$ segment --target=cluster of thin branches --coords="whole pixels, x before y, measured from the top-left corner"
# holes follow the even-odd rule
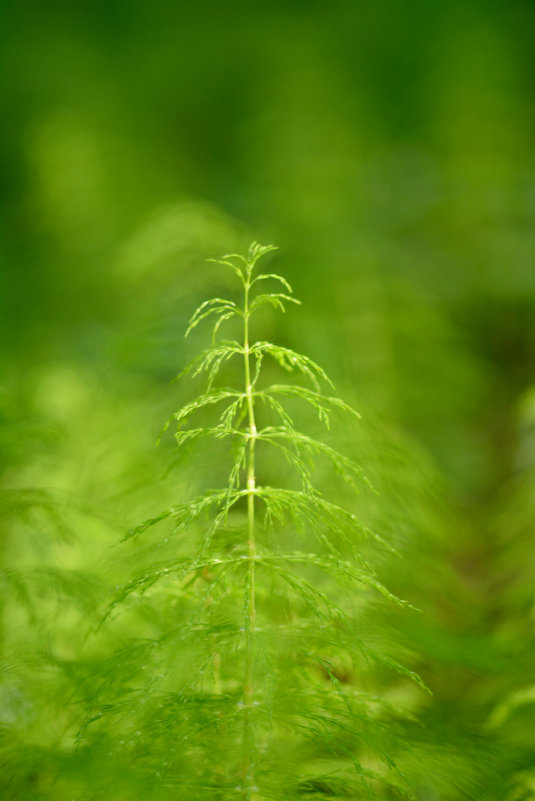
[[[298,304],[285,277],[257,271],[257,261],[276,248],[253,243],[246,255],[232,254],[214,261],[233,272],[241,287],[242,303],[221,296],[203,302],[192,315],[186,334],[205,321],[212,321],[212,343],[178,376],[207,377],[207,388],[168,419],[163,433],[174,423],[177,445],[211,439],[228,441],[232,457],[226,485],[166,509],[128,532],[125,541],[152,534],[153,527],[164,524],[166,549],[118,587],[104,618],[113,618],[130,603],[148,610],[159,602],[172,615],[158,635],[113,656],[113,665],[129,662],[131,673],[128,691],[118,695],[109,664],[78,738],[82,743],[103,719],[121,721],[122,739],[138,749],[140,731],[152,744],[138,761],[164,798],[180,785],[184,798],[229,799],[384,798],[384,791],[411,795],[391,758],[398,714],[387,702],[368,691],[360,675],[381,664],[418,683],[419,677],[362,639],[358,611],[370,594],[406,606],[383,585],[361,553],[362,538],[371,538],[387,549],[389,545],[349,510],[324,496],[314,484],[315,461],[326,460],[337,479],[352,490],[369,483],[359,464],[326,443],[299,431],[294,421],[300,405],[311,407],[328,429],[333,412],[359,418],[358,413],[332,393],[332,383],[322,368],[308,357],[269,341],[251,341],[251,319],[265,304],[283,312],[288,304]],[[273,359],[284,371],[300,375],[309,384],[262,384],[264,359]],[[225,366],[234,359],[243,363],[242,387],[219,385]],[[294,473],[298,480],[278,487],[261,482],[266,464],[278,465],[277,474]],[[241,339],[220,339],[223,324],[239,323]],[[262,292],[258,288],[271,284],[284,291]],[[146,705],[148,676],[151,704]]]

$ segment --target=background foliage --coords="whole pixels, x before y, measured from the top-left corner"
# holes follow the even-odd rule
[[[397,642],[398,656],[420,673],[435,695],[399,698],[415,718],[402,766],[421,801],[516,801],[535,797],[533,582],[535,487],[535,269],[533,264],[535,191],[533,4],[524,0],[353,3],[247,2],[80,2],[71,4],[4,1],[0,36],[2,133],[1,339],[2,565],[0,584],[1,725],[4,738],[1,794],[8,799],[69,799],[89,791],[103,763],[80,760],[71,744],[80,722],[76,703],[65,709],[66,687],[78,698],[85,673],[73,667],[100,657],[115,644],[99,645],[90,632],[115,581],[112,545],[132,526],[200,484],[206,465],[193,457],[164,472],[176,456],[169,441],[153,448],[162,423],[179,404],[179,389],[168,382],[196,351],[199,341],[183,341],[185,323],[196,303],[225,289],[224,279],[204,258],[243,248],[254,238],[280,245],[277,267],[293,284],[304,306],[284,317],[265,316],[265,336],[308,354],[327,367],[341,396],[361,411],[364,423],[350,435],[339,433],[382,494],[361,500],[368,522],[393,539],[404,560],[375,554],[375,566],[388,588],[423,610],[413,617],[379,609],[369,613],[369,630]],[[377,676],[379,691],[388,692],[388,679]]]

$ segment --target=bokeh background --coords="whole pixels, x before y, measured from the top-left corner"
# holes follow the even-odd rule
[[[91,595],[85,568],[98,575],[101,553],[131,525],[173,499],[177,487],[164,476],[173,446],[153,447],[162,423],[179,403],[180,390],[168,384],[203,340],[183,341],[184,324],[196,303],[225,285],[207,258],[246,247],[252,239],[279,245],[275,269],[290,279],[304,307],[269,324],[271,335],[320,361],[334,378],[340,394],[363,412],[363,435],[355,446],[385,499],[375,514],[401,541],[405,564],[384,565],[385,581],[423,610],[417,621],[380,621],[399,631],[415,666],[434,690],[414,731],[414,766],[422,801],[535,799],[535,606],[535,136],[535,6],[528,0],[380,0],[376,3],[257,0],[221,3],[130,0],[59,3],[3,0],[1,32],[1,304],[0,431],[2,498],[2,721],[9,772],[2,791],[8,799],[52,798],[52,767],[36,768],[29,749],[50,744],[50,714],[22,666],[54,626],[54,646],[76,657],[72,622],[91,613],[65,599]],[[55,566],[55,600],[50,599],[51,566]],[[50,566],[24,575],[18,571],[37,564]]]

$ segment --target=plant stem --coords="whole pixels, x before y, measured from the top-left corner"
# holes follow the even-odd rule
[[[244,689],[244,703],[245,707],[244,742],[245,759],[244,766],[244,798],[254,801],[254,737],[251,718],[254,692],[253,681],[253,636],[256,615],[255,600],[255,562],[256,554],[255,531],[255,448],[257,432],[255,422],[253,393],[251,383],[251,376],[249,346],[249,292],[251,284],[251,270],[249,268],[244,293],[244,350],[245,390],[247,402],[249,438],[246,469],[247,481],[247,506],[248,528],[247,553],[248,557],[247,592],[246,647]]]

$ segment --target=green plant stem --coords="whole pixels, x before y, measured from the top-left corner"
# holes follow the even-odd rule
[[[256,613],[255,600],[255,565],[256,553],[255,530],[255,448],[257,432],[255,421],[253,391],[251,384],[251,377],[249,343],[249,292],[251,284],[251,273],[249,269],[245,285],[244,300],[244,350],[245,390],[247,402],[249,438],[246,469],[247,481],[247,507],[248,529],[247,553],[248,557],[247,594],[246,647],[244,689],[245,719],[244,741],[245,749],[244,780],[244,798],[254,801],[254,743],[251,717],[254,697],[253,672],[253,644],[252,640],[255,624]]]

